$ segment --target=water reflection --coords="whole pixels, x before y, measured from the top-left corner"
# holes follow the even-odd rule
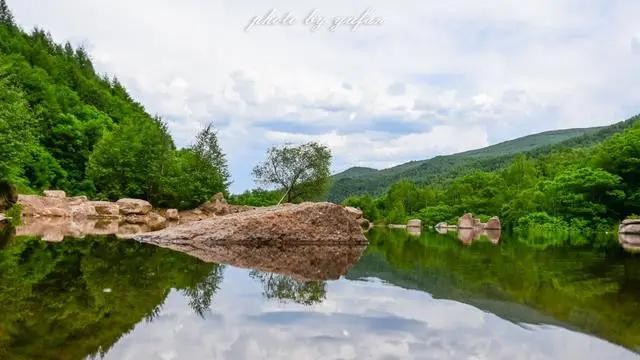
[[[305,305],[310,305],[322,302],[326,297],[326,281],[308,281],[298,280],[284,275],[255,271],[250,272],[251,277],[258,280],[263,285],[263,296],[267,299],[277,299],[281,301],[291,301]]]
[[[454,232],[443,235],[427,232],[419,239],[414,239],[399,231],[381,231],[377,229],[368,236],[371,244],[357,265],[352,268],[347,277],[354,279],[375,277],[403,287],[423,290],[437,297],[456,300],[473,305],[516,323],[553,324],[590,333],[633,349],[640,349],[640,322],[635,320],[640,317],[640,259],[620,248],[615,239],[610,237],[608,242],[598,242],[597,247],[581,245],[561,246],[555,238],[547,237],[549,247],[544,247],[539,236],[529,238],[503,234],[501,246],[496,247],[487,242],[474,242],[470,246],[459,243]]]
[[[368,236],[371,245],[363,252],[363,248],[302,247],[295,249],[233,247],[187,254],[106,236],[51,243],[28,237],[13,238],[0,253],[0,359],[60,358],[73,360],[97,355],[108,359],[315,358],[533,358],[636,359],[640,343],[640,267],[637,255],[625,253],[614,240],[611,247],[603,243],[601,248],[551,245],[543,248],[540,241],[503,234],[500,247],[483,240],[464,245],[455,233],[440,235],[429,231],[416,238],[403,230],[373,229]],[[225,262],[239,266],[224,266],[210,261]]]
[[[106,359],[140,359],[159,358],[182,359],[390,359],[420,358],[425,359],[635,359],[636,355],[625,349],[581,333],[550,325],[520,325],[461,302],[438,299],[425,292],[406,289],[377,281],[352,281],[345,279],[326,282],[326,299],[310,305],[266,299],[262,297],[263,286],[247,276],[250,271],[231,267],[225,271],[225,278],[215,299],[215,314],[203,320],[189,311],[185,299],[178,293],[171,293],[156,321],[138,325],[134,331],[115,345],[106,355]]]
[[[348,269],[358,261],[367,246],[328,246],[312,245],[290,246],[283,247],[279,246],[264,246],[256,247],[236,245],[228,246],[209,246],[205,248],[196,248],[189,246],[177,246],[178,250],[207,262],[221,263],[249,269],[285,275],[301,281],[337,279],[347,273]]]
[[[619,233],[619,241],[623,248],[630,252],[636,253],[640,253],[640,234],[633,234]]]
[[[499,229],[466,228],[460,229],[449,227],[437,227],[435,229],[438,234],[445,235],[452,233],[457,233],[457,239],[465,245],[471,245],[475,241],[482,240],[480,239],[486,238],[492,243],[496,245],[500,243],[500,240],[502,231]]]
[[[157,317],[168,293],[174,288],[185,292],[185,297],[197,307],[193,310],[198,311],[211,304],[213,291],[201,289],[204,282],[211,289],[218,288],[212,282],[212,274],[221,274],[220,265],[203,263],[186,255],[151,246],[109,237],[89,237],[85,240],[69,240],[59,243],[43,242],[36,238],[18,237],[0,252],[0,359],[25,359],[38,358],[81,359],[89,355],[105,353],[138,323]]]
[[[133,224],[121,223],[117,220],[103,219],[79,219],[60,217],[24,217],[21,224],[16,229],[17,236],[36,236],[45,241],[59,242],[64,240],[65,237],[82,238],[86,236],[99,235],[116,235],[125,237],[135,234],[152,230],[148,225],[142,224]]]

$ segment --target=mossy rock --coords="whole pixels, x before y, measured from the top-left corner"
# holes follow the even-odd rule
[[[4,180],[0,180],[0,211],[4,211],[12,207],[18,200],[18,196],[17,191],[15,186],[8,182]]]

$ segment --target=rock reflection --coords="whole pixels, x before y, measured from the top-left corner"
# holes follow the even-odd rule
[[[16,228],[16,236],[36,236],[45,241],[56,242],[62,241],[65,237],[82,238],[91,235],[116,235],[124,237],[152,230],[146,224],[135,224],[121,223],[117,220],[103,219],[78,219],[58,217],[23,217],[21,225]]]
[[[629,252],[640,253],[640,234],[635,234],[619,233],[619,241],[623,248]]]
[[[257,247],[237,245],[215,246],[199,249],[183,246],[170,248],[181,251],[205,261],[232,265],[237,267],[257,270],[263,272],[275,273],[288,276],[298,281],[325,280],[336,279],[347,273],[348,269],[358,261],[366,246],[332,246],[308,245],[279,247],[275,246],[267,246]]]
[[[497,229],[481,229],[476,228],[472,229],[458,229],[458,239],[465,245],[471,245],[475,241],[479,240],[483,236],[487,238],[492,243],[496,245],[499,244],[501,235],[501,230]]]

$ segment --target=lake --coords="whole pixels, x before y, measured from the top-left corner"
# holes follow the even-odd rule
[[[371,244],[367,248],[331,249],[324,253],[320,248],[282,249],[233,249],[218,255],[226,264],[208,263],[177,252],[110,236],[96,236],[48,243],[35,237],[17,236],[5,229],[0,238],[0,358],[5,359],[338,359],[373,358],[474,359],[636,359],[640,350],[640,255],[624,251],[615,240],[597,242],[597,246],[574,244],[568,247],[561,242],[503,234],[499,241],[484,238],[460,241],[455,233],[424,232],[419,236],[411,236],[404,230],[373,229],[368,235]]]

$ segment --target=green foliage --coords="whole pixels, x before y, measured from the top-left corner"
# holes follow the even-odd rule
[[[241,194],[237,195],[231,195],[228,200],[229,204],[240,205],[253,206],[260,207],[276,205],[279,202],[283,195],[281,191],[275,190],[270,191],[258,188],[259,189],[248,190]]]
[[[0,180],[0,211],[4,211],[12,206],[17,202],[18,198],[16,187],[7,181],[5,180]]]
[[[218,191],[226,192],[229,182],[229,171],[215,132],[211,124],[199,134],[195,145],[187,150],[177,151],[163,121],[149,115],[140,104],[133,101],[122,84],[117,79],[96,73],[86,50],[81,47],[75,49],[68,43],[61,45],[55,43],[47,32],[36,28],[29,35],[14,25],[12,16],[4,0],[0,0],[0,178],[13,182],[21,191],[34,192],[50,188],[62,189],[71,195],[84,195],[114,200],[121,197],[134,197],[150,200],[154,205],[180,208],[193,207],[207,200]]]
[[[363,217],[371,221],[375,221],[380,220],[381,216],[378,201],[370,196],[355,196],[347,198],[343,202],[344,205],[349,206],[360,209],[363,213]]]
[[[90,237],[80,240],[69,239],[60,243],[49,243],[33,238],[18,237],[7,244],[0,254],[0,298],[2,313],[0,320],[0,358],[13,359],[51,358],[78,359],[98,357],[106,352],[125,334],[132,330],[137,323],[155,317],[170,291],[176,289],[184,292],[195,313],[202,314],[209,309],[222,277],[222,266],[203,262],[182,253],[130,241],[119,240],[114,237]]]
[[[546,212],[535,212],[522,217],[518,219],[515,228],[516,231],[524,233],[530,231],[539,231],[547,233],[560,232],[568,232],[570,229],[568,224],[560,218],[548,215]]]
[[[190,149],[202,162],[204,168],[198,169],[203,172],[208,173],[217,172],[219,177],[223,184],[222,188],[226,188],[229,185],[230,175],[226,158],[219,144],[216,130],[210,122],[197,136],[196,139],[196,144]]]
[[[10,26],[14,26],[14,19],[12,14],[10,10],[7,5],[5,0],[0,0],[0,23]]]
[[[367,234],[370,243],[358,263],[351,268],[345,277],[355,280],[375,278],[402,288],[423,291],[438,299],[447,299],[468,304],[516,324],[547,324],[573,328],[581,332],[595,335],[631,349],[640,347],[640,308],[638,304],[638,288],[635,284],[640,283],[640,263],[637,255],[626,253],[619,245],[615,236],[609,236],[604,249],[587,246],[552,246],[543,249],[529,244],[529,240],[518,234],[512,235],[504,231],[499,247],[483,240],[464,246],[454,233],[441,235],[424,230],[420,238],[411,237],[407,232],[375,228]],[[562,243],[562,238],[548,232],[538,243]],[[587,243],[600,242],[594,238],[589,238]]]
[[[389,189],[391,185],[401,180],[408,180],[419,185],[445,185],[452,179],[478,171],[490,172],[502,169],[511,164],[515,157],[524,155],[528,158],[538,159],[560,150],[564,154],[567,149],[579,149],[595,145],[612,136],[634,126],[640,118],[637,116],[610,126],[593,128],[560,130],[531,135],[497,144],[484,148],[452,155],[438,156],[431,159],[419,161],[413,161],[390,168],[381,170],[365,168],[352,168],[333,176],[333,181],[327,197],[330,201],[339,202],[349,196],[364,195],[378,196],[382,195]],[[580,160],[585,161],[585,156],[575,156]]]
[[[403,223],[407,217],[416,217],[421,219],[425,225],[432,226],[440,222],[455,223],[458,217],[464,213],[471,212],[485,222],[489,216],[499,215],[503,226],[530,233],[559,232],[567,234],[567,239],[577,244],[586,239],[583,234],[610,232],[619,220],[639,209],[640,189],[636,159],[640,158],[637,147],[640,125],[632,126],[626,122],[622,132],[595,146],[579,149],[561,148],[535,158],[519,155],[502,169],[490,172],[478,171],[459,176],[445,183],[423,186],[404,180],[394,183],[385,195],[378,198],[364,196],[348,198],[344,204],[361,207],[369,206],[364,217],[370,216],[369,220],[377,222]]]
[[[457,222],[458,215],[453,207],[445,204],[433,206],[428,206],[415,214],[422,222],[426,226],[434,226],[441,222],[445,222],[449,224],[456,224]]]
[[[388,223],[395,224],[405,224],[407,221],[407,214],[406,210],[402,201],[398,201],[395,203],[391,204],[391,209],[388,213],[386,217]]]
[[[29,156],[29,152],[37,146],[33,130],[35,122],[23,94],[10,83],[9,79],[4,76],[0,72],[0,180],[10,180],[15,181],[21,178],[23,174],[22,164],[25,163]]]
[[[23,207],[19,204],[14,204],[12,207],[7,210],[5,215],[11,219],[11,223],[13,226],[17,226],[21,224],[22,208]]]
[[[324,195],[329,185],[330,177],[331,152],[327,147],[314,142],[310,142],[299,146],[287,145],[280,147],[273,147],[267,151],[267,159],[253,169],[253,174],[257,182],[267,185],[276,186],[284,192],[287,202],[297,202],[316,199]]]
[[[615,135],[600,145],[595,154],[594,164],[611,173],[619,176],[623,179],[625,186],[625,191],[630,195],[624,203],[624,209],[627,213],[634,212],[640,212],[640,123],[625,132]]]
[[[161,198],[162,180],[168,170],[172,155],[173,142],[163,126],[158,122],[135,120],[131,119],[124,122],[113,131],[105,135],[96,145],[89,159],[87,170],[88,178],[94,183],[99,194],[108,199],[113,200],[127,196],[141,199],[154,200]]]

